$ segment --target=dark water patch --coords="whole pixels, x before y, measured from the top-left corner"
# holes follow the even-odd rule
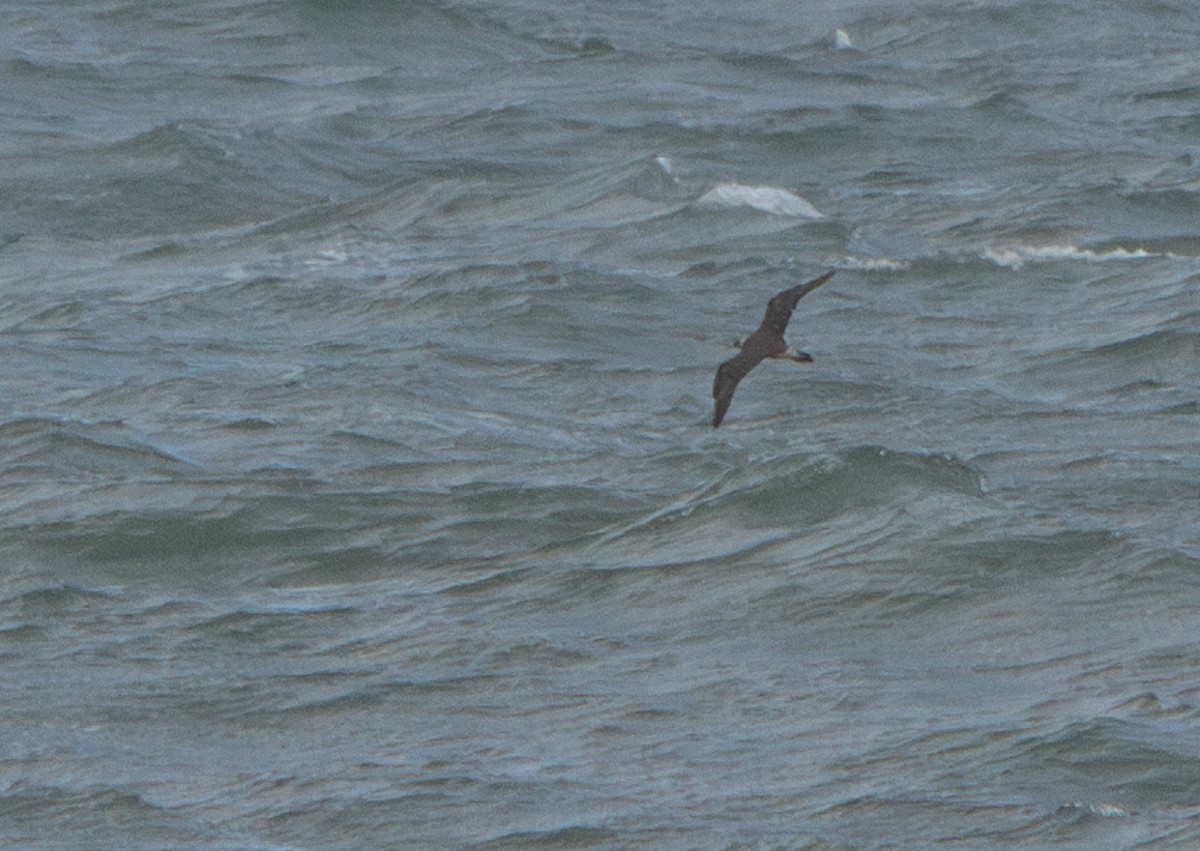
[[[1114,715],[1150,718],[1161,717],[1165,714],[1163,705],[1158,696],[1151,692],[1147,692],[1124,701],[1112,707],[1111,711]]]
[[[157,381],[147,381],[139,377],[130,377],[118,383],[96,389],[87,396],[87,401],[97,409],[107,411],[134,411],[145,405],[147,398],[152,398],[159,410],[196,408],[201,405],[200,400],[221,395],[229,386],[213,378],[172,377]]]
[[[1006,538],[935,546],[936,555],[929,566],[939,566],[943,583],[980,592],[984,589],[1011,585],[1021,577],[1032,579],[1077,575],[1080,580],[1090,580],[1097,576],[1108,576],[1107,571],[1125,563],[1129,550],[1128,545],[1117,535],[1107,532],[1067,531],[1040,538]]]
[[[1131,96],[1134,101],[1181,101],[1187,103],[1200,104],[1200,87],[1194,86],[1175,86],[1169,88],[1159,89],[1152,91],[1140,92]]]
[[[8,420],[0,424],[0,440],[5,442],[12,441],[21,441],[27,438],[38,436],[62,427],[65,424],[58,420],[42,417],[23,417]]]
[[[1156,142],[1183,146],[1200,131],[1200,116],[1195,109],[1185,109],[1180,114],[1170,113],[1164,115],[1160,114],[1145,122],[1150,129],[1148,135],[1152,136]],[[1164,104],[1160,102],[1154,112],[1167,112],[1163,108]],[[1191,165],[1183,159],[1189,155],[1179,158],[1185,161],[1180,164]]]
[[[604,38],[596,36],[590,36],[582,39],[579,43],[578,48],[578,52],[580,56],[589,57],[593,58],[603,56],[607,56],[616,52],[616,48],[611,42]]]
[[[1108,800],[1121,802],[1124,808],[1135,810],[1150,807],[1184,806],[1194,803],[1200,791],[1200,774],[1189,736],[1163,736],[1155,726],[1141,721],[1101,718],[1073,724],[1057,734],[1025,742],[1022,746],[1031,767],[1034,762],[1058,777],[1058,782],[1077,788],[1106,789]]]
[[[748,75],[763,75],[778,83],[790,77],[793,81],[809,79],[813,73],[828,73],[828,68],[815,69],[810,57],[796,57],[774,53],[754,53],[748,52],[724,54],[717,57],[720,62],[739,72],[748,72],[748,74],[738,73],[738,79],[745,81]]]
[[[943,491],[970,496],[981,496],[982,474],[972,466],[952,456],[919,452],[890,450],[882,447],[859,447],[844,454],[845,463],[857,485],[865,492],[883,494],[915,486],[918,490]]]
[[[523,642],[501,649],[492,651],[481,661],[488,672],[510,672],[526,676],[532,671],[544,671],[565,668],[592,661],[596,658],[594,653],[585,651],[578,646],[565,646],[560,643],[543,639]]]
[[[1200,193],[1190,190],[1167,188],[1169,189],[1146,190],[1127,193],[1123,198],[1132,208],[1153,221],[1181,222],[1185,218],[1194,218],[1200,214]]]
[[[184,652],[205,657],[224,653],[256,655],[265,647],[283,654],[269,670],[288,669],[295,657],[307,654],[330,640],[342,641],[361,613],[356,607],[341,605],[330,605],[318,608],[311,607],[265,611],[240,610],[223,613],[186,626],[187,640],[183,646]]]
[[[497,682],[491,675],[453,673],[429,679],[406,679],[381,683],[374,672],[355,672],[336,676],[323,674],[279,677],[260,685],[264,690],[263,698],[254,705],[248,704],[237,712],[239,719],[250,724],[270,727],[307,720],[316,720],[325,716],[364,713],[394,712],[402,714],[432,701],[461,699],[477,690],[482,694]]]
[[[132,262],[143,262],[152,263],[172,260],[181,258],[197,250],[195,247],[176,240],[168,240],[148,248],[125,255],[122,259]]]
[[[96,426],[50,423],[34,437],[27,436],[21,444],[10,448],[7,459],[10,476],[46,476],[58,481],[95,477],[113,480],[121,480],[171,477],[196,470],[192,464],[159,448],[149,445],[121,426],[107,425]]]
[[[1200,414],[1200,400],[1185,402],[1168,406],[1162,409],[1162,413],[1172,415],[1195,415]]]
[[[335,495],[268,495],[243,501],[237,499],[222,507],[191,510],[186,508],[132,507],[125,510],[96,513],[81,521],[42,524],[29,537],[29,546],[44,553],[74,556],[73,562],[109,576],[146,582],[180,583],[188,587],[239,577],[249,580],[320,553],[318,565],[334,569],[327,558],[336,563],[336,552],[347,549],[345,521],[354,513],[351,505]],[[389,503],[384,497],[364,497],[368,502],[381,500],[385,511]],[[295,484],[282,475],[280,485]],[[178,495],[177,491],[163,491],[165,497]]]
[[[428,501],[427,506],[442,504],[458,518],[437,525],[444,536],[443,545],[450,544],[449,554],[457,552],[472,552],[484,557],[507,553],[525,552],[552,545],[560,546],[579,541],[628,516],[629,502],[619,494],[606,489],[574,485],[559,485],[544,487],[524,487],[498,482],[458,486],[447,495]]]
[[[6,59],[3,64],[6,73],[16,80],[25,77],[35,80],[52,75],[53,69],[47,64],[33,61],[26,58]]]
[[[98,601],[111,602],[121,598],[108,592],[76,586],[64,585],[55,587],[32,589],[0,601],[0,606],[24,614],[46,617],[55,616],[84,609]]]
[[[268,419],[257,417],[246,417],[226,423],[223,427],[234,431],[240,431],[253,432],[266,431],[277,428],[278,424]]]
[[[1128,377],[1130,381],[1149,382],[1156,384],[1172,383],[1192,379],[1200,370],[1200,333],[1171,330],[1162,330],[1094,348],[1089,354],[1102,360],[1110,375]]]
[[[680,708],[657,707],[644,707],[627,711],[621,716],[630,722],[640,724],[648,722],[673,724],[678,723],[684,713]]]
[[[43,626],[30,623],[6,623],[0,625],[0,646],[16,651],[25,644],[39,643],[45,640],[49,634],[49,630]],[[13,652],[13,657],[18,658],[24,654],[17,652]]]
[[[228,515],[209,516],[175,511],[145,513],[134,516],[109,518],[99,536],[76,533],[65,529],[50,539],[61,548],[83,551],[91,562],[114,562],[147,563],[173,561],[209,563],[214,552],[231,552],[246,548],[264,547],[277,550],[290,544],[295,548],[311,540],[316,534],[304,529],[265,529],[257,525],[253,512],[243,509]]]
[[[914,590],[911,586],[929,583],[916,573],[906,579],[887,572],[878,578],[864,578],[848,587],[831,591],[800,587],[778,588],[752,601],[755,625],[782,630],[818,627],[845,629],[857,624],[864,630],[881,631],[889,629],[892,625],[905,626],[922,623],[934,623],[951,615],[972,599],[968,589]]]
[[[277,572],[268,582],[273,587],[309,587],[325,585],[343,585],[370,581],[395,575],[397,571],[397,558],[382,546],[359,545],[333,549],[307,555],[298,555],[293,560],[301,566]]]
[[[737,468],[709,479],[710,483],[646,512],[629,515],[601,532],[595,541],[595,554],[606,569],[655,566],[665,568],[718,562],[729,568],[729,559],[797,559],[791,550],[824,552],[826,558],[850,548],[868,547],[888,536],[887,527],[900,515],[950,501],[958,505],[982,497],[980,472],[954,457],[865,446],[823,457],[797,453],[771,458],[739,459]],[[850,528],[860,530],[847,538]]]
[[[195,124],[174,122],[83,155],[71,173],[53,176],[60,183],[80,169],[91,170],[83,191],[57,192],[35,207],[28,228],[42,232],[77,235],[88,238],[148,235],[225,228],[272,218],[312,198],[303,191],[289,191],[271,178],[271,159],[260,154],[244,140],[224,136]],[[17,203],[36,191],[45,196],[45,187],[19,183],[8,197]],[[281,147],[279,140],[263,139],[256,144]]]
[[[381,490],[393,483],[399,482],[410,483],[421,476],[415,471],[423,465],[403,460],[412,452],[409,445],[393,438],[380,435],[346,430],[339,430],[328,437],[329,442],[354,453],[357,464],[361,464],[361,459],[372,459],[358,475],[364,485],[373,485],[372,490]],[[448,468],[442,466],[440,472],[444,474]]]
[[[404,323],[433,325],[437,320],[452,316],[457,317],[455,330],[460,332],[465,328],[474,328],[485,322],[491,330],[492,323],[510,317],[517,322],[518,330],[528,330],[528,322],[541,322],[543,329],[557,329],[563,326],[570,315],[570,309],[542,302],[531,302],[531,296],[525,291],[487,287],[461,291],[436,291],[416,296],[409,301],[404,310]],[[522,323],[514,317],[527,317],[527,322]]]
[[[402,285],[403,294],[412,298],[412,294],[443,293],[458,291],[475,292],[493,287],[500,287],[506,290],[523,285],[536,285],[540,288],[550,288],[563,285],[565,276],[570,270],[554,263],[536,261],[527,263],[496,263],[460,265],[451,270],[439,270],[425,271],[407,278]]]
[[[298,806],[290,800],[282,800],[265,813],[258,813],[256,834],[281,847],[294,848],[310,845],[314,837],[322,837],[322,844],[327,848],[361,849],[377,845],[380,837],[392,837],[391,843],[400,846],[410,844],[413,836],[422,838],[415,844],[432,847],[462,847],[462,832],[469,832],[480,809],[474,795],[465,801],[450,790],[421,787],[416,791],[377,791],[367,794],[357,791],[347,792],[333,788],[319,787],[306,790],[304,806]],[[472,814],[467,819],[465,810]]]
[[[319,3],[301,3],[295,13],[301,22],[315,34],[317,43],[339,52],[349,45],[355,46],[351,56],[359,57],[365,54],[381,62],[395,65],[398,50],[404,59],[401,66],[417,78],[428,75],[487,74],[486,67],[496,65],[501,68],[517,60],[537,60],[551,55],[536,40],[518,36],[502,21],[494,20],[480,10],[452,8],[416,0],[394,3],[360,0],[344,8],[330,9]]]
[[[63,652],[72,652],[61,647],[61,627],[83,619],[90,622],[94,619],[103,622],[111,616],[116,605],[123,599],[116,594],[77,586],[64,585],[55,587],[31,589],[0,601],[0,613],[4,621],[0,626],[0,644],[18,656],[22,655],[22,647],[50,639],[54,641],[54,646]]]
[[[398,339],[408,339],[410,318],[404,305],[379,303],[369,297],[377,289],[370,280],[336,284],[327,279],[264,277],[193,292],[178,292],[156,300],[152,308],[139,311],[140,317],[153,327],[152,343],[165,342],[166,356],[178,355],[180,372],[197,358],[203,365],[219,359],[243,374],[251,373],[251,363],[260,362],[265,377],[282,372],[293,380],[305,365],[347,370],[360,365],[360,359],[387,356]],[[286,379],[278,381],[279,390],[295,385]],[[206,332],[207,327],[222,329],[217,333]]]
[[[1140,660],[1141,665],[1147,670],[1157,675],[1171,675],[1177,671],[1200,667],[1200,648],[1192,644],[1184,644],[1179,646],[1160,648],[1143,656]],[[1186,693],[1189,698],[1194,699],[1200,695],[1200,687],[1193,686],[1189,682]]]
[[[901,835],[915,839],[920,846],[949,842],[964,848],[994,848],[992,837],[1007,835],[1007,830],[1031,808],[996,800],[990,794],[936,796],[906,789],[854,795],[851,788],[851,796],[821,808],[807,827],[812,832],[811,839],[798,843],[797,847],[832,848],[887,848],[877,842],[879,837]],[[900,767],[886,764],[872,769],[872,774],[878,775],[881,770]],[[982,838],[980,845],[972,844]]]
[[[735,511],[751,524],[795,524],[828,520],[850,510],[894,504],[904,504],[938,493],[975,497],[982,496],[982,474],[968,464],[949,456],[890,450],[876,446],[863,446],[840,453],[832,459],[754,479],[746,486],[732,488],[720,501],[722,511]]]
[[[46,786],[32,782],[19,784],[0,796],[0,815],[4,823],[0,830],[0,840],[10,847],[27,847],[33,836],[45,836],[48,829],[58,838],[54,844],[82,848],[123,848],[138,851],[164,847],[188,847],[197,842],[208,844],[213,838],[213,830],[198,827],[191,820],[154,803],[150,798],[124,788],[97,783],[75,788],[69,786]]]
[[[1039,357],[1034,364],[1006,377],[1010,385],[1036,388],[1043,394],[1070,399],[1107,398],[1133,395],[1140,398],[1148,392],[1159,392],[1192,382],[1200,365],[1200,334],[1188,331],[1164,329],[1082,350],[1076,344]]]
[[[1200,559],[1178,552],[1155,550],[1133,559],[1123,560],[1112,573],[1103,574],[1101,588],[1109,589],[1117,599],[1124,599],[1133,594],[1148,598],[1160,598],[1164,589],[1173,589],[1177,593],[1185,588],[1193,588],[1200,584]]]
[[[603,848],[619,848],[627,838],[622,832],[605,828],[583,825],[573,825],[538,831],[518,831],[502,835],[486,841],[465,846],[473,851],[517,851],[521,849],[578,849]]]
[[[508,568],[497,566],[485,571],[482,576],[468,576],[446,587],[442,592],[453,596],[480,597],[487,600],[502,595],[508,589],[520,589],[526,581],[530,568]]]
[[[5,327],[3,332],[13,334],[22,334],[41,333],[53,331],[63,332],[75,330],[87,319],[93,315],[93,306],[80,300],[71,299],[66,301],[58,302],[44,308],[36,309]]]

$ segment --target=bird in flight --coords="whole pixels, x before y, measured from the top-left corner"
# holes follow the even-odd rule
[[[738,383],[757,365],[766,358],[789,359],[804,363],[811,363],[813,359],[808,353],[791,351],[783,336],[791,316],[800,298],[830,279],[837,270],[831,270],[822,276],[778,293],[770,299],[764,318],[759,328],[742,343],[738,355],[720,364],[714,380],[713,395],[715,402],[712,424],[715,429],[720,425],[729,407]]]

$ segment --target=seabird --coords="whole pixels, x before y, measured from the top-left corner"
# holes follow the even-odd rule
[[[739,354],[722,363],[718,369],[713,383],[713,396],[715,403],[712,424],[715,429],[720,425],[729,407],[738,383],[757,365],[766,358],[788,359],[809,364],[814,360],[808,353],[790,351],[783,335],[799,299],[831,278],[837,270],[831,270],[818,278],[783,291],[770,299],[763,321],[757,330],[741,344]]]

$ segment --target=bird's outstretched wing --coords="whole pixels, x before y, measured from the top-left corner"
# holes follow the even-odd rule
[[[713,386],[713,396],[715,403],[712,424],[714,428],[719,426],[729,407],[738,383],[759,363],[764,359],[765,353],[760,347],[744,345],[738,355],[722,363],[717,370]]]
[[[834,275],[836,270],[832,270],[815,279],[780,292],[770,299],[760,330],[765,331],[778,337],[782,337],[792,314],[800,298],[818,287],[827,281]]]
[[[743,345],[739,354],[721,364],[714,379],[713,392],[715,403],[712,425],[715,429],[720,425],[729,407],[738,384],[760,361],[769,356],[776,356],[787,350],[783,334],[798,301],[806,294],[829,280],[837,270],[831,270],[822,276],[783,291],[771,298],[761,325]]]

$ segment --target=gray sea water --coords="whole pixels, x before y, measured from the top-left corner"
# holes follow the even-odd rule
[[[0,842],[11,849],[716,848],[898,849],[1199,848],[1200,820],[1200,16],[1189,3],[1133,0],[563,2],[7,0],[0,12]],[[816,363],[764,363],[745,380],[721,429],[710,428],[712,375],[777,291],[833,267],[838,274],[799,305],[788,334]]]

